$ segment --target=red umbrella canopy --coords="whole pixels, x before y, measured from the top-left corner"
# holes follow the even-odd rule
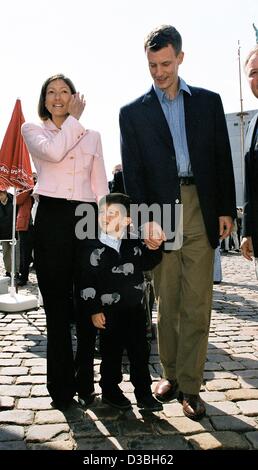
[[[21,101],[17,98],[10,122],[3,140],[0,152],[0,188],[6,189],[11,186],[22,189],[27,188],[33,188],[33,180],[29,154],[21,133],[21,126],[25,121],[22,111],[21,105]]]

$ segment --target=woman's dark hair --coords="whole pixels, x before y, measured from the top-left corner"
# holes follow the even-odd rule
[[[47,88],[50,83],[55,80],[63,80],[70,89],[72,94],[76,94],[76,89],[72,81],[64,75],[62,74],[57,74],[55,75],[50,77],[43,83],[41,91],[38,106],[38,114],[40,118],[44,121],[48,119],[51,119],[52,117],[50,113],[47,109],[45,105],[46,95]]]
[[[176,29],[176,28],[170,25],[161,25],[149,33],[145,39],[144,43],[144,47],[145,51],[149,49],[155,52],[169,45],[170,44],[174,49],[177,56],[181,52],[182,48],[182,39],[180,33]]]

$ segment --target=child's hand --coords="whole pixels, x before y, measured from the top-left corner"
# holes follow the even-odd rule
[[[91,318],[93,323],[96,328],[105,329],[105,325],[106,321],[105,316],[103,313],[96,313],[98,314],[93,314]]]

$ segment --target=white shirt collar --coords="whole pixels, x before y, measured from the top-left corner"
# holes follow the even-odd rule
[[[114,249],[119,253],[121,244],[121,239],[117,239],[101,231],[100,237],[99,238],[102,243]]]

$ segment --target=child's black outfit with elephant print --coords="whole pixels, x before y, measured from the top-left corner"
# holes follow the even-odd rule
[[[100,385],[102,389],[102,395],[107,398],[106,402],[115,402],[111,398],[116,396],[119,389],[118,385],[122,380],[122,356],[125,348],[130,364],[130,379],[133,385],[137,402],[141,402],[146,397],[151,397],[151,379],[148,366],[149,351],[146,335],[146,314],[144,304],[144,280],[143,271],[152,270],[161,260],[162,254],[161,250],[149,250],[145,244],[137,237],[131,234],[119,240],[114,239],[105,234],[101,233],[100,239],[92,240],[88,245],[87,250],[83,255],[82,264],[85,268],[85,277],[82,268],[81,287],[80,296],[85,305],[85,314],[94,314],[104,312],[106,319],[105,329],[100,329],[100,349],[102,360],[100,369],[101,375]]]

